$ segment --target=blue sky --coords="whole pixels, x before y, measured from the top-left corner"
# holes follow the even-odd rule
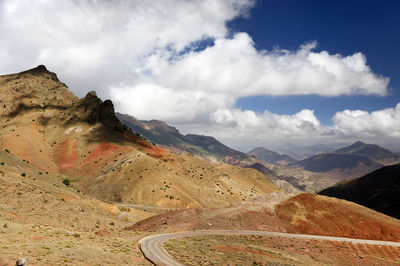
[[[301,1],[291,0],[265,0],[258,3],[252,11],[250,17],[237,19],[230,23],[230,27],[240,31],[248,32],[252,37],[258,48],[270,50],[277,46],[287,49],[294,50],[304,42],[316,40],[318,44],[317,50],[326,50],[332,53],[338,53],[345,55],[361,52],[367,57],[367,62],[374,72],[389,77],[391,81],[389,86],[392,90],[390,95],[384,97],[378,96],[354,96],[322,97],[313,95],[276,97],[268,96],[257,96],[241,98],[237,101],[236,106],[242,109],[251,109],[258,112],[262,112],[266,109],[281,114],[291,114],[303,109],[308,108],[315,110],[316,115],[325,126],[332,124],[331,118],[337,111],[347,109],[356,109],[372,111],[395,106],[400,100],[400,48],[400,1],[396,0],[341,0],[331,1],[305,0]]]
[[[349,143],[358,140],[400,149],[400,80],[399,76],[400,48],[400,1],[336,0],[161,0],[144,1],[122,0],[40,0],[0,0],[0,74],[17,72],[43,64],[52,71],[79,97],[95,89],[100,98],[112,100],[117,111],[131,115],[143,120],[158,119],[177,127],[181,132],[214,136],[225,144],[244,151],[257,146],[272,148],[288,144],[303,145],[339,143]]]

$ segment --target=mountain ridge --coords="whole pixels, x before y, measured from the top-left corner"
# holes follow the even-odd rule
[[[358,141],[350,145],[334,151],[331,153],[350,154],[364,156],[383,164],[387,165],[388,164],[392,164],[400,161],[400,156],[387,149],[381,147],[375,144],[368,144]]]
[[[269,163],[283,165],[288,165],[296,162],[298,161],[285,154],[280,154],[276,152],[267,149],[263,147],[258,147],[246,153],[250,155],[256,157],[259,159]]]
[[[290,166],[294,167],[298,167],[312,172],[323,173],[333,176],[340,180],[356,178],[368,173],[381,167],[382,165],[367,157],[362,156],[358,155],[349,154],[329,153],[324,153],[322,154],[316,155],[290,165]]]
[[[183,135],[174,127],[167,124],[163,121],[157,120],[141,121],[130,115],[118,113],[116,113],[117,118],[128,127],[139,134],[143,136],[151,142],[171,148],[195,154],[201,156],[201,157],[243,166],[245,162],[251,162],[252,160],[251,156],[236,150],[230,148],[211,136],[208,136],[192,134]]]

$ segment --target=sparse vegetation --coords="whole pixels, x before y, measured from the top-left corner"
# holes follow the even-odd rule
[[[70,186],[70,180],[69,179],[65,179],[61,182],[68,187]]]

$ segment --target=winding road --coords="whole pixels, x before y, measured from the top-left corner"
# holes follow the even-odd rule
[[[155,265],[172,266],[182,265],[166,252],[166,250],[162,247],[165,241],[172,239],[197,236],[214,235],[256,235],[265,236],[282,237],[307,239],[325,240],[343,242],[349,242],[357,244],[384,245],[396,247],[400,247],[400,242],[380,241],[374,240],[356,239],[340,237],[322,236],[315,235],[295,234],[261,231],[245,230],[201,230],[197,231],[183,232],[165,234],[151,235],[139,240],[140,248],[145,257]]]

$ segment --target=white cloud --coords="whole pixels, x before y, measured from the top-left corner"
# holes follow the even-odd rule
[[[100,95],[109,96],[108,91],[109,87],[121,83],[133,85],[143,78],[142,67],[143,62],[153,52],[178,52],[193,42],[208,38],[223,38],[228,32],[225,23],[238,16],[246,15],[254,0],[191,0],[164,0],[152,1],[130,0],[111,0],[107,1],[87,0],[78,1],[66,0],[41,0],[37,1],[23,0],[1,0],[0,7],[0,73],[8,73],[32,67],[39,64],[44,64],[61,76],[71,86],[74,91],[83,94],[79,90],[101,89]]]
[[[333,119],[337,130],[346,135],[356,135],[374,138],[400,138],[400,103],[395,106],[397,107],[369,112],[358,110],[346,110],[336,113]]]
[[[50,0],[0,0],[0,73],[16,72],[43,63],[53,70],[80,96],[93,89],[98,90],[100,97],[111,97],[119,111],[134,115],[141,119],[160,119],[179,126],[185,131],[214,135],[228,142],[242,140],[258,142],[293,139],[328,139],[336,136],[384,134],[385,130],[391,130],[391,136],[398,136],[399,129],[393,114],[398,112],[398,107],[371,113],[346,110],[335,115],[333,127],[323,127],[312,110],[303,110],[291,115],[280,115],[269,112],[257,113],[250,110],[238,110],[235,106],[236,100],[241,97],[263,95],[299,95],[314,94],[324,96],[355,95],[387,95],[389,79],[375,74],[367,64],[365,56],[360,53],[349,55],[331,54],[327,51],[316,51],[316,42],[306,43],[294,51],[279,49],[269,51],[256,49],[251,36],[244,32],[230,33],[225,23],[239,16],[246,16],[256,0],[164,0],[152,1],[130,0],[110,0],[106,1],[88,0],[77,1],[67,0],[54,1]],[[210,39],[213,44],[199,51],[197,43]],[[373,126],[380,125],[381,131]]]
[[[346,57],[337,54],[331,56],[327,51],[315,52],[316,42],[303,45],[296,51],[290,52],[285,50],[263,51],[256,50],[250,36],[246,33],[238,33],[232,39],[222,38],[217,38],[214,45],[204,50],[185,54],[170,61],[163,55],[154,55],[149,60],[148,69],[151,70],[158,83],[182,90],[204,90],[212,92],[223,92],[228,93],[236,97],[256,95],[293,95],[316,94],[324,96],[331,96],[361,94],[367,95],[372,94],[383,95],[387,94],[387,87],[389,80],[374,74],[366,64],[366,59],[360,52]]]
[[[400,138],[400,103],[393,108],[389,108],[370,112],[359,110],[346,110],[336,113],[332,119],[334,125],[330,126],[321,125],[313,110],[305,109],[292,115],[282,115],[272,113],[266,110],[262,113],[256,113],[252,111],[244,111],[237,109],[221,109],[216,111],[212,116],[214,123],[207,127],[203,127],[200,125],[190,125],[181,127],[184,132],[196,132],[207,135],[212,135],[223,141],[226,144],[243,150],[247,150],[252,147],[263,145],[267,147],[277,147],[283,143],[288,143],[300,145],[306,145],[318,143],[323,143],[352,142],[360,140],[370,143],[374,143],[397,150],[400,146],[397,144]]]

